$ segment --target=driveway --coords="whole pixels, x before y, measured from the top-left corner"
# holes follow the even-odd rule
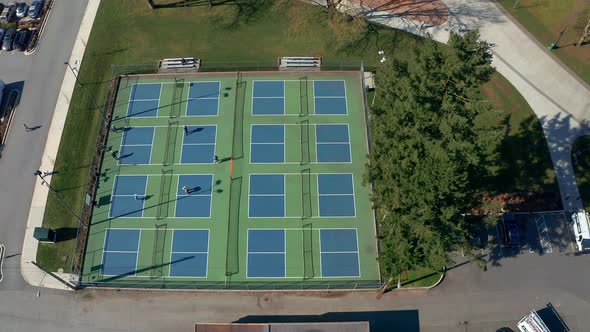
[[[444,24],[436,26],[425,24],[408,19],[408,14],[397,16],[388,12],[367,10],[367,18],[385,25],[419,35],[431,34],[434,39],[445,44],[448,40],[450,31],[457,31],[461,28],[466,29],[479,29],[482,39],[495,45],[492,50],[494,56],[492,65],[505,77],[509,80],[526,100],[534,111],[541,122],[549,148],[559,186],[564,208],[569,211],[574,211],[583,207],[577,186],[571,160],[571,146],[577,137],[590,134],[588,124],[590,120],[590,88],[578,78],[568,69],[551,56],[545,45],[541,45],[506,14],[494,0],[441,0],[448,8],[448,21]]]
[[[79,1],[56,1],[37,51],[29,56],[14,52],[0,54],[0,77],[4,82],[22,90],[22,95],[14,116],[10,133],[0,161],[0,236],[0,243],[6,246],[6,255],[3,265],[3,280],[0,284],[0,291],[28,288],[21,276],[19,267],[20,255],[26,222],[28,216],[34,182],[32,172],[39,167],[51,119],[65,71],[64,61],[69,58],[81,21],[87,0]],[[30,127],[41,126],[39,129],[26,133],[22,124],[26,124]],[[6,298],[3,294],[0,298]]]

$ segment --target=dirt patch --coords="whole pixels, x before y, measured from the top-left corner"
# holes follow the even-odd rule
[[[485,214],[509,211],[514,212],[550,211],[563,209],[560,193],[547,192],[547,193],[531,192],[529,193],[520,193],[500,194],[495,196],[485,195],[484,194],[483,201],[485,207],[479,210],[473,210],[472,213],[477,214]]]
[[[440,25],[447,21],[448,17],[448,11],[446,6],[439,0],[352,0],[354,2],[373,9],[393,14],[397,16],[405,18],[419,22],[423,22],[427,25]]]

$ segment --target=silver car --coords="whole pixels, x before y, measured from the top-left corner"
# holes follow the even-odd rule
[[[27,14],[27,5],[25,2],[21,2],[17,4],[16,15],[18,18],[22,18],[26,16]]]
[[[31,4],[28,11],[28,16],[35,19],[41,17],[43,8],[43,1],[38,0],[34,0]]]

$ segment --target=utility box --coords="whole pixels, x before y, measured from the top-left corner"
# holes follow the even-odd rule
[[[55,243],[56,241],[56,235],[57,235],[55,231],[49,228],[41,227],[35,227],[34,231],[33,236],[36,239],[40,242],[47,243]]]

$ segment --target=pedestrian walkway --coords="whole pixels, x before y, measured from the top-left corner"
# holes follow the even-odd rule
[[[482,39],[494,45],[492,51],[494,55],[493,64],[497,71],[509,80],[527,101],[540,120],[547,140],[561,194],[564,209],[570,211],[581,209],[583,206],[577,186],[571,159],[571,147],[577,137],[590,134],[588,126],[590,118],[590,88],[560,63],[541,45],[492,0],[441,0],[448,7],[448,21],[440,25],[429,25],[382,11],[366,10],[369,19],[388,26],[422,36],[429,34],[437,41],[444,43],[448,41],[450,31],[464,31],[479,28]]]
[[[36,260],[38,241],[33,236],[34,228],[42,226],[46,203],[49,192],[48,186],[41,185],[41,181],[37,181],[35,187],[33,195],[23,243],[20,266],[23,278],[31,285],[50,288],[70,290],[67,286],[42,271],[30,262]],[[42,170],[52,170],[57,154],[69,106],[76,81],[72,73],[66,70],[52,119],[40,168]],[[86,46],[94,20],[101,0],[89,0],[69,61],[71,63],[76,63],[83,59]],[[77,277],[64,273],[54,273],[66,281],[72,281]],[[51,183],[51,176],[45,179]]]

